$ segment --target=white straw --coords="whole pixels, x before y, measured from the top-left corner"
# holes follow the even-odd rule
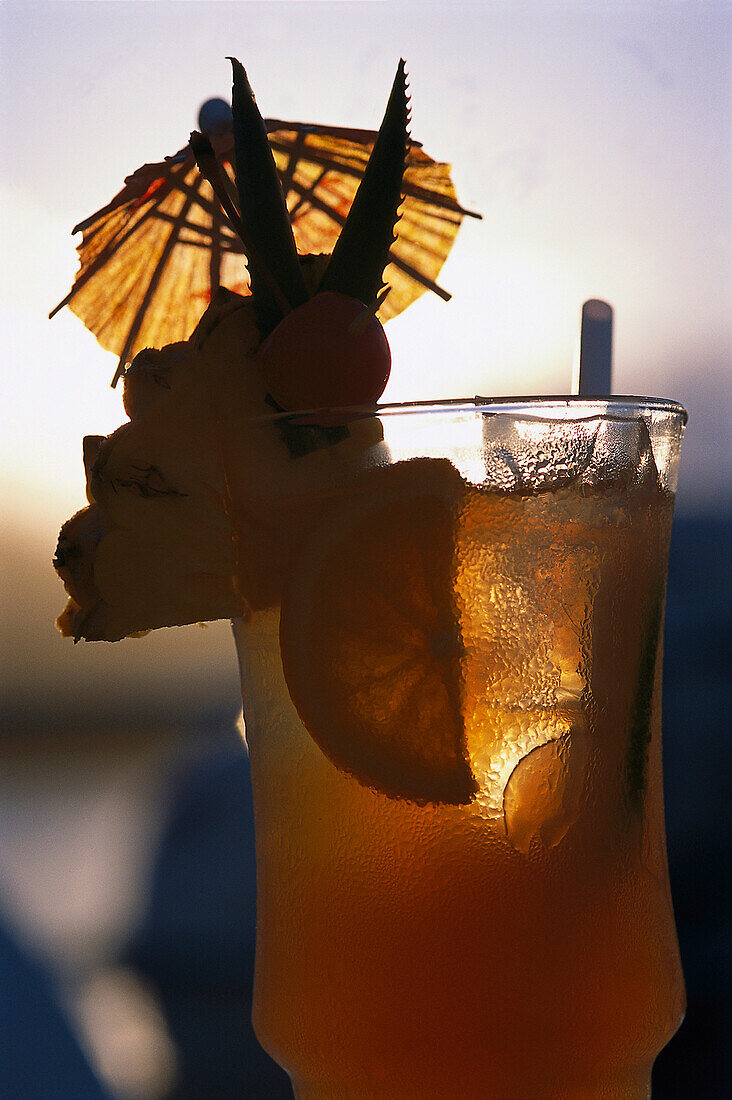
[[[584,396],[609,396],[612,392],[612,345],[613,309],[606,301],[592,299],[583,303],[582,312],[580,343],[580,351],[574,373],[572,390],[575,395]]]

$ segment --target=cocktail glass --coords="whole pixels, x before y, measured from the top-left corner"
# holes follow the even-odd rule
[[[666,864],[661,767],[661,654],[668,547],[685,411],[663,400],[615,397],[451,402],[380,407],[377,417],[351,423],[378,429],[359,453],[357,469],[339,470],[334,456],[327,480],[303,480],[298,507],[323,516],[303,528],[280,605],[235,622],[255,804],[258,881],[258,918],[254,1022],[262,1044],[289,1073],[298,1097],[583,1098],[649,1096],[652,1062],[683,1019],[684,993]],[[279,419],[290,440],[313,429],[290,414]],[[305,446],[301,463],[316,461]]]

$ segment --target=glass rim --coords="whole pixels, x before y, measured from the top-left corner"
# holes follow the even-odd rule
[[[443,398],[353,406],[336,406],[295,410],[275,410],[270,414],[241,418],[245,421],[271,423],[286,422],[296,426],[335,425],[362,418],[433,412],[480,412],[484,414],[531,415],[539,417],[541,413],[562,412],[562,419],[593,419],[598,416],[633,417],[647,413],[681,417],[683,427],[688,422],[688,414],[683,405],[673,399],[632,395],[585,396],[571,395],[491,396],[476,395],[472,397]]]

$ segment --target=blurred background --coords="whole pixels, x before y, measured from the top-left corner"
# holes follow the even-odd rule
[[[77,264],[70,228],[112,198],[128,173],[185,145],[203,99],[230,95],[229,53],[245,63],[263,115],[376,129],[399,58],[406,57],[412,93],[412,134],[433,158],[450,162],[460,202],[484,218],[465,222],[439,280],[454,296],[448,304],[429,294],[388,325],[394,365],[386,399],[567,392],[584,300],[599,296],[615,308],[615,391],[675,398],[689,409],[670,570],[664,705],[667,811],[671,873],[689,996],[688,1017],[656,1067],[654,1098],[729,1095],[729,1006],[723,962],[729,923],[722,776],[731,756],[723,716],[728,709],[729,561],[732,503],[730,432],[730,6],[724,2],[629,3],[612,0],[458,3],[5,3],[0,7],[3,157],[0,172],[0,221],[6,258],[0,302],[2,333],[2,707],[0,713],[0,989],[5,989],[0,1019],[12,1056],[0,1070],[0,1097],[141,1099],[288,1095],[286,1083],[257,1047],[248,1025],[253,935],[252,841],[246,758],[236,726],[239,705],[236,663],[228,624],[171,630],[116,644],[72,645],[53,629],[65,597],[50,564],[60,523],[84,504],[81,436],[108,433],[122,421],[121,394],[108,386],[117,362],[67,309],[50,322],[46,315],[70,287]],[[31,1040],[41,1021],[48,1040],[43,1051]]]

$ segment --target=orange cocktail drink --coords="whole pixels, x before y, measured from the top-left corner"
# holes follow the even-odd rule
[[[290,1072],[298,1097],[647,1097],[653,1060],[681,1021],[684,997],[666,868],[660,754],[661,633],[675,471],[685,415],[676,405],[618,400],[395,408],[380,415],[386,439],[363,451],[363,474],[302,544],[280,604],[236,624],[255,799],[258,876],[258,934],[254,1023],[265,1048]]]
[[[410,141],[406,69],[401,61],[367,164],[352,150],[342,173],[363,177],[356,193],[340,191],[333,253],[303,254],[292,230],[302,205],[283,190],[298,174],[276,163],[244,69],[234,60],[231,142],[224,147],[194,132],[190,151],[247,257],[249,294],[219,289],[188,339],[140,351],[123,373],[126,422],[109,436],[88,436],[84,444],[88,504],[61,528],[55,563],[70,596],[58,627],[76,639],[117,641],[155,628],[223,618],[235,620],[255,800],[258,882],[255,1024],[264,1046],[289,1071],[298,1096],[347,1099],[647,1097],[653,1060],[681,1020],[683,993],[665,860],[660,751],[661,640],[668,541],[684,411],[653,399],[559,399],[379,407],[392,365],[381,321],[405,306],[390,281],[397,269],[410,276],[409,299],[430,286],[463,214],[446,171]],[[430,166],[435,212],[427,221],[418,167]],[[414,265],[416,250],[430,259],[422,273]]]

